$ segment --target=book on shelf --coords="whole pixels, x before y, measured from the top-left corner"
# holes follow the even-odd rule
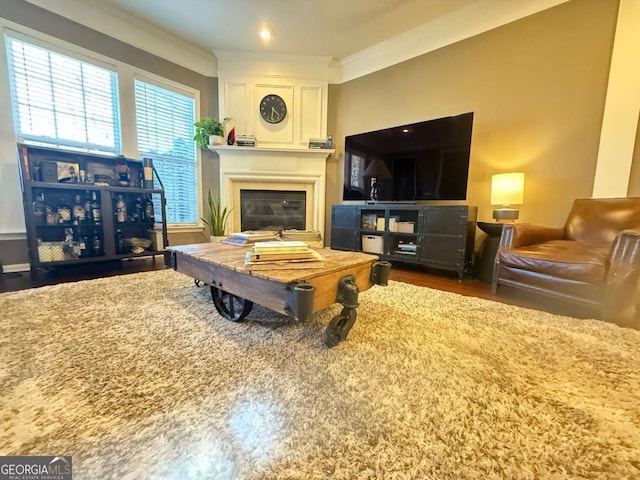
[[[361,218],[361,228],[365,230],[376,230],[377,222],[377,214],[362,213]]]
[[[282,270],[295,270],[318,269],[326,268],[323,261],[313,261],[311,262],[301,262],[297,263],[291,262],[269,262],[249,263],[245,263],[245,269],[253,271]]]
[[[309,249],[305,251],[282,253],[275,252],[273,253],[256,253],[253,248],[246,253],[245,262],[268,262],[272,261],[279,262],[293,262],[291,263],[314,261],[320,261],[324,259],[321,255],[313,250]]]
[[[246,258],[252,261],[267,261],[274,260],[278,261],[285,260],[293,260],[316,259],[316,258],[311,251],[288,252],[284,253],[277,252],[257,253],[250,250],[247,254]]]
[[[246,246],[251,245],[258,241],[268,241],[279,240],[278,232],[274,230],[253,230],[249,231],[234,233],[220,242],[223,243],[238,246]]]
[[[324,247],[322,236],[319,231],[315,230],[305,230],[289,229],[281,231],[281,236],[282,240],[289,241],[298,240],[303,241],[310,246],[320,248]]]
[[[244,134],[240,134],[236,136],[236,145],[239,146],[248,146],[255,147],[256,145],[256,137],[253,135]]]
[[[245,267],[251,269],[255,269],[259,268],[264,270],[271,269],[285,269],[322,268],[324,258],[314,250],[307,248],[307,251],[292,252],[286,253],[280,253],[276,252],[263,254],[255,252],[255,247],[246,253],[245,262]]]
[[[257,241],[254,245],[253,250],[258,253],[272,253],[276,252],[283,253],[289,253],[302,251],[306,252],[310,250],[308,245],[302,241]]]

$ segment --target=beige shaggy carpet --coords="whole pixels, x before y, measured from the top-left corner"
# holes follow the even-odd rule
[[[0,295],[0,455],[73,455],[74,479],[565,479],[640,479],[640,332],[597,321],[573,319],[395,282],[361,293],[358,319],[346,342],[330,350],[321,343],[325,325],[342,308],[337,305],[315,315],[311,322],[297,323],[256,305],[247,322],[232,324],[217,315],[207,288],[197,288],[190,277],[168,270],[59,285]]]

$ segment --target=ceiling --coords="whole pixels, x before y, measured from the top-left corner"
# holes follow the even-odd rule
[[[295,62],[307,62],[326,66],[329,83],[341,83],[457,42],[571,0],[25,0],[43,8],[206,76],[217,76],[219,59],[224,58],[226,62],[242,58],[283,59],[282,55],[297,56]],[[267,42],[260,39],[257,31],[266,25],[274,31],[274,37]]]
[[[207,51],[234,50],[238,51],[327,56],[337,60],[345,58],[462,8],[483,2],[480,0],[178,0],[103,0],[102,5],[108,4],[137,18],[149,23]],[[257,34],[259,27],[267,25],[274,31],[274,37],[268,42],[262,41]]]

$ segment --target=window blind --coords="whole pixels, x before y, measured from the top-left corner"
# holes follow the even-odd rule
[[[12,105],[15,128],[19,141],[32,142],[53,146],[68,147],[90,152],[119,154],[121,150],[117,73],[8,36],[6,40]]]
[[[151,158],[164,186],[167,203],[166,208],[167,223],[176,224],[199,224],[198,179],[196,146],[193,140],[195,116],[195,100],[188,96],[148,83],[135,79],[136,120],[138,144],[138,151],[141,158],[146,157]]]

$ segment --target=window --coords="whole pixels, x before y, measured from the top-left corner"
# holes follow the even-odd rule
[[[13,118],[18,141],[101,154],[151,157],[166,192],[166,223],[195,226],[200,224],[199,179],[198,151],[193,140],[198,92],[160,78],[138,77],[130,66],[89,52],[77,51],[72,45],[60,47],[46,48],[47,41],[24,36],[19,31],[5,34]],[[121,115],[133,123],[135,114],[136,131],[131,128],[121,133]],[[160,202],[154,200],[154,205],[160,210]],[[131,153],[136,144],[137,130],[137,153]],[[125,100],[120,104],[119,91]]]
[[[192,97],[135,79],[135,105],[139,157],[150,157],[164,186],[167,203],[167,223],[176,224],[195,224],[199,223],[198,194],[198,180],[197,153],[194,141],[195,101]]]
[[[364,187],[362,182],[363,176],[362,176],[364,168],[364,158],[361,156],[350,152],[349,156],[351,164],[350,186],[357,189],[361,189]]]
[[[77,149],[90,152],[118,154],[121,148],[117,76],[113,71],[48,50],[12,37],[6,37],[11,95],[14,121],[16,133],[20,141],[34,142]]]

